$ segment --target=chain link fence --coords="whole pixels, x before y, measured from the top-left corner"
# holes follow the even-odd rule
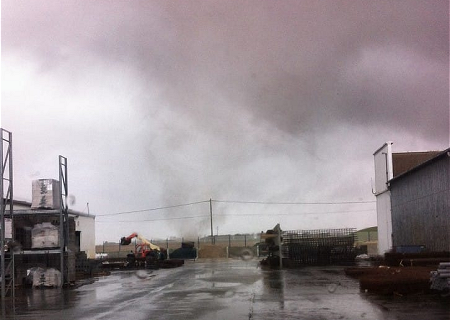
[[[167,249],[169,255],[179,248],[185,247],[196,248],[199,257],[212,258],[229,257],[240,256],[243,254],[248,255],[259,256],[264,254],[263,250],[260,250],[261,234],[236,234],[234,235],[220,235],[192,238],[179,238],[173,237],[166,239],[149,239],[150,242],[162,248]],[[126,258],[127,254],[135,251],[136,245],[135,239],[130,245],[120,245],[120,243],[109,242],[105,242],[101,245],[96,245],[96,257],[101,259],[104,258],[112,259],[117,258]],[[244,248],[249,249],[244,251]]]

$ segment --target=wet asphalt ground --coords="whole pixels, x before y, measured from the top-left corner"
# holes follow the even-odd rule
[[[216,319],[220,320],[257,319],[436,319],[450,319],[450,300],[428,295],[418,295],[406,297],[382,297],[360,292],[358,282],[344,275],[343,267],[311,267],[293,270],[264,270],[259,267],[258,261],[224,260],[205,260],[203,261],[187,261],[183,267],[172,269],[128,271],[115,271],[109,276],[94,279],[90,282],[76,288],[64,289],[29,289],[19,292],[14,302],[7,300],[2,306],[1,319],[43,319],[47,320],[94,319],[131,319],[135,320],[146,319]]]

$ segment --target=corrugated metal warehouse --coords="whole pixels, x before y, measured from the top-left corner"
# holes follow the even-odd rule
[[[449,195],[449,177],[448,158],[446,162],[448,150],[442,151],[408,152],[392,153],[392,142],[388,141],[374,153],[375,175],[375,184],[373,192],[376,197],[377,207],[378,239],[378,254],[382,255],[398,246],[418,246],[425,245],[418,233],[428,232],[428,236],[437,232],[449,233]],[[429,244],[425,250],[429,251],[444,247],[447,251],[449,246],[447,238],[447,242],[437,246]],[[433,192],[442,192],[439,199],[433,198]],[[431,216],[439,216],[441,220],[427,221]],[[443,161],[443,164],[435,164],[436,161]],[[394,191],[396,199],[391,199]],[[409,233],[413,232],[414,236]]]
[[[394,176],[389,182],[389,187],[391,194],[392,238],[393,247],[410,246],[425,246],[426,251],[450,251],[450,148],[442,152],[437,153],[430,159],[421,164]]]

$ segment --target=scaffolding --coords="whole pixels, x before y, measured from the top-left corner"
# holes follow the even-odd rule
[[[67,201],[68,193],[68,177],[67,158],[63,156],[59,155],[59,172],[60,206],[59,216],[60,230],[59,234],[60,238],[60,269],[62,277],[62,281],[63,285],[69,283],[68,258],[69,228],[68,207]]]
[[[69,235],[68,237],[69,222],[67,200],[68,191],[67,168],[67,158],[60,155],[58,160],[59,182],[59,197],[61,201],[60,207],[56,209],[32,209],[31,217],[44,216],[53,217],[52,220],[57,217],[59,218],[59,229],[58,227],[59,242],[58,247],[52,248],[44,248],[40,249],[26,248],[12,254],[13,263],[17,264],[13,274],[14,278],[23,276],[24,260],[28,261],[29,264],[32,261],[39,261],[46,264],[48,268],[50,262],[54,268],[58,268],[58,263],[62,279],[62,285],[69,284],[69,269],[68,265],[69,261],[68,243]],[[16,219],[15,224],[24,216],[30,215],[29,210],[20,210],[15,213]],[[17,240],[18,233],[14,239]]]
[[[0,187],[1,198],[0,205],[0,241],[1,261],[0,265],[1,279],[1,298],[2,302],[10,291],[14,297],[14,262],[12,250],[5,251],[7,240],[12,242],[13,238],[13,173],[12,150],[12,133],[0,127],[0,135],[1,139],[0,148],[1,159],[0,174],[1,178]],[[6,209],[9,205],[9,210],[7,213]],[[8,225],[8,233],[5,231]]]
[[[283,256],[289,260],[290,265],[294,266],[317,265],[347,265],[353,263],[356,255],[354,246],[356,239],[356,229],[350,228],[344,229],[332,229],[304,230],[284,231],[282,235],[283,239],[283,243],[282,248]]]

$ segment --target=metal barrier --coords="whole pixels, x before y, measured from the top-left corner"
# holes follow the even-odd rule
[[[177,238],[173,237],[166,239],[150,239],[150,242],[160,247],[168,250],[170,256],[171,253],[180,248],[187,247],[193,247],[198,251],[204,248],[208,248],[212,245],[226,249],[231,247],[230,252],[233,256],[236,248],[250,248],[255,255],[259,252],[257,246],[261,241],[260,234],[238,234],[236,235],[217,235],[212,238],[210,236],[204,237],[197,237],[197,239],[187,238]],[[130,251],[134,251],[135,247],[134,241],[129,245],[120,245],[120,243],[105,242],[101,245],[96,245],[96,252],[99,258],[105,259],[110,258],[125,258]]]
[[[294,266],[311,265],[343,265],[352,264],[356,256],[356,252],[354,246],[356,239],[356,229],[321,229],[319,230],[306,230],[284,231],[283,234],[283,247],[282,245],[283,256],[289,260],[290,265]]]

